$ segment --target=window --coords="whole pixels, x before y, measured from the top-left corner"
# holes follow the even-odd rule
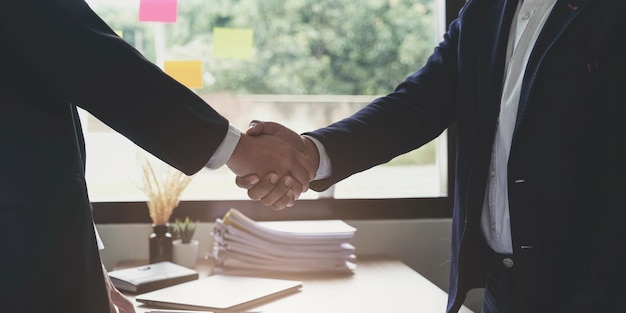
[[[147,12],[138,0],[87,0],[92,8],[122,37],[158,65],[164,67],[168,62],[193,61],[200,65],[200,87],[197,82],[190,87],[233,124],[243,130],[252,119],[277,121],[299,132],[315,129],[349,115],[375,98],[390,91],[403,79],[421,66],[443,33],[447,3],[443,0],[221,0],[217,1],[193,0],[178,1],[174,22],[140,21],[139,15]],[[321,206],[327,208],[318,213],[335,215],[337,207],[368,207],[374,204],[384,204],[400,210],[397,216],[413,216],[402,207],[448,208],[434,215],[449,214],[450,152],[448,131],[427,146],[399,157],[386,164],[352,176],[325,193],[306,192],[296,207]],[[141,207],[146,198],[140,189],[142,163],[152,157],[86,112],[81,111],[87,146],[87,178],[90,195],[96,208]],[[246,207],[261,206],[247,199],[246,191],[235,186],[233,174],[225,167],[216,171],[200,171],[182,195],[182,208],[217,207],[217,216],[229,206]],[[107,220],[117,214],[98,209],[95,216]],[[461,0],[455,0],[450,14],[456,15]],[[302,218],[297,209],[291,216]]]

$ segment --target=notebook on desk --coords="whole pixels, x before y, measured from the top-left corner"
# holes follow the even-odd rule
[[[303,282],[288,280],[240,276],[220,275],[214,275],[207,277],[138,295],[135,300],[148,306],[165,308],[216,311],[236,311],[246,309],[299,291]]]
[[[198,279],[199,275],[197,271],[185,267],[171,262],[164,261],[157,263],[111,271],[108,274],[113,284],[117,289],[135,294],[147,292],[185,282]]]

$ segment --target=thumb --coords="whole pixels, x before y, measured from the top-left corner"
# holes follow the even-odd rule
[[[253,120],[249,123],[249,127],[246,131],[246,134],[251,136],[255,136],[262,135],[264,131],[265,127],[264,126],[264,122],[257,120]]]
[[[276,135],[289,130],[286,127],[278,123],[272,122],[267,121],[267,122],[256,120],[252,120],[249,125],[249,127],[245,134],[253,136],[264,135]]]
[[[240,188],[244,189],[248,189],[248,190],[255,186],[260,180],[258,176],[254,174],[249,175],[244,177],[241,177],[237,176],[235,180],[236,185]]]

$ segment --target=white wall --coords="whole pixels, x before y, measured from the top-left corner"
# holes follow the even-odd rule
[[[346,221],[357,229],[353,243],[356,248],[356,254],[383,254],[398,258],[433,282],[444,290],[448,289],[450,248],[450,236],[451,219],[416,219],[414,220],[398,220]],[[151,232],[151,227],[147,224],[105,224],[96,226],[105,245],[105,249],[101,253],[102,260],[107,269],[111,270],[117,262],[124,260],[148,259],[148,237]],[[194,238],[200,241],[200,255],[202,256],[211,249],[213,223],[200,223]],[[465,304],[475,312],[480,312],[481,291],[477,291],[470,293]]]

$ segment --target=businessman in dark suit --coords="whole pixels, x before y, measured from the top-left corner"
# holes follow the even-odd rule
[[[244,175],[255,173],[265,175],[272,165],[284,169],[280,176],[295,177],[293,198],[307,187],[311,176],[304,156],[276,137],[253,137],[242,134],[224,118],[192,92],[168,76],[121,39],[81,0],[21,0],[1,2],[0,10],[0,170],[0,307],[3,312],[110,312],[105,281],[96,243],[85,179],[85,149],[76,107],[83,108],[147,151],[189,176],[205,167],[216,168],[226,163],[233,172]],[[282,146],[282,151],[272,151]]]
[[[458,131],[452,239],[451,276],[447,312],[456,312],[471,288],[485,288],[484,313],[626,312],[626,259],[626,231],[623,226],[626,215],[626,95],[626,51],[622,42],[626,35],[626,2],[622,0],[469,0],[423,67],[404,81],[391,93],[376,100],[352,116],[321,129],[299,136],[276,123],[258,123],[249,134],[274,134],[308,147],[307,152],[321,167],[311,189],[322,190],[347,177],[424,145],[455,123]],[[268,203],[280,201],[284,188],[274,189],[263,180],[252,185],[244,177],[236,179],[239,185],[249,189],[249,194]]]

